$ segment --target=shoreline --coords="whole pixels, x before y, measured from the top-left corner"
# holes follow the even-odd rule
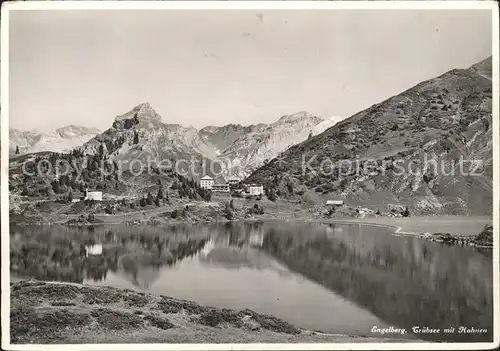
[[[151,221],[151,219],[130,222],[106,221],[74,223],[62,222],[64,221],[21,224],[15,223],[16,226],[46,226],[57,225],[73,227],[113,226],[117,225],[136,226],[147,225],[156,227],[184,225],[203,225],[248,222],[266,222],[279,221],[307,223],[333,223],[384,227],[392,230],[391,234],[395,236],[404,236],[415,237],[424,240],[438,242],[448,241],[464,246],[472,246],[485,249],[492,249],[492,244],[484,245],[475,244],[470,241],[488,226],[493,224],[493,218],[485,216],[435,215],[437,216],[421,216],[398,218],[387,217],[383,216],[355,218],[350,217],[340,218],[325,218],[295,217],[288,219],[277,218],[270,216],[264,216],[260,218],[247,218],[206,220],[190,221],[177,220],[171,221]],[[445,241],[440,238],[443,234],[447,236]]]
[[[191,301],[129,290],[110,287],[61,282],[49,282],[30,279],[11,283],[11,342],[18,344],[35,343],[149,343],[153,342],[174,343],[249,343],[356,342],[422,342],[416,339],[378,336],[368,337],[351,335],[322,333],[298,328],[278,318],[246,309],[239,311],[203,306]]]
[[[481,216],[472,216],[468,218],[461,216],[457,216],[453,218],[459,222],[464,219],[466,223],[470,225],[468,232],[458,231],[454,227],[450,232],[437,227],[425,230],[408,230],[408,228],[413,228],[415,224],[424,221],[431,227],[440,225],[440,223],[429,223],[429,222],[449,219],[453,216],[434,216],[430,217],[409,217],[405,219],[406,224],[396,223],[397,224],[387,223],[378,223],[365,218],[360,220],[331,220],[323,223],[342,223],[373,226],[380,226],[393,229],[392,236],[413,237],[427,241],[452,244],[459,246],[466,246],[489,250],[493,249],[492,235],[490,233],[490,238],[491,242],[484,243],[478,243],[476,239],[481,234],[488,230],[492,230],[493,219]],[[387,221],[386,217],[378,217],[374,219],[380,218],[383,222]],[[476,222],[471,225],[471,220]],[[464,223],[460,223],[461,228]],[[475,230],[470,228],[475,226]],[[403,220],[399,219],[401,223]]]
[[[142,225],[162,226],[165,225],[194,225],[198,224],[252,222],[290,221],[303,222],[330,223],[338,223],[364,225],[381,226],[394,229],[394,234],[405,235],[418,235],[428,233],[428,231],[422,230],[408,230],[413,226],[407,222],[421,221],[436,222],[441,219],[466,220],[463,222],[470,222],[470,220],[475,220],[484,224],[490,224],[494,221],[492,217],[486,216],[440,215],[433,216],[417,216],[403,218],[406,226],[399,223],[388,223],[391,222],[402,222],[401,218],[393,218],[384,216],[355,218],[351,217],[329,218],[295,217],[288,219],[266,216],[259,218],[239,218],[230,220],[226,219],[190,221],[184,221],[180,220],[174,221],[159,222],[147,220],[137,221],[133,223],[120,221],[104,221],[73,223],[69,223],[66,221],[42,222],[33,222],[26,224],[21,224],[13,222],[16,226],[43,226],[58,225],[75,227],[108,225],[125,225],[129,226]],[[460,234],[464,236],[474,235],[474,232],[469,234]]]

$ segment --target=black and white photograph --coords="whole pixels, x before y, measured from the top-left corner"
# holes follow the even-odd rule
[[[16,1],[1,4],[1,131],[2,349],[200,349],[416,349],[493,349],[499,345],[498,323],[499,113],[498,3],[491,1],[419,1],[412,2],[286,1]]]

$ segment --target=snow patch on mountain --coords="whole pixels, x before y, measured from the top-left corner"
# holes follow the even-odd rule
[[[70,125],[65,127],[56,129],[55,131],[47,133],[41,132],[35,130],[27,131],[21,131],[11,128],[9,131],[9,152],[14,154],[18,146],[21,154],[45,151],[60,152],[68,152],[77,147],[83,144],[100,133],[99,129],[80,126]]]

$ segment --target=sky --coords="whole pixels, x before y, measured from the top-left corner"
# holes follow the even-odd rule
[[[10,82],[10,127],[22,130],[36,129],[46,131],[71,124],[108,129],[115,117],[146,101],[162,116],[164,123],[176,123],[199,128],[209,125],[271,123],[284,115],[304,111],[326,118],[345,118],[401,92],[424,80],[432,78],[454,68],[465,68],[492,55],[491,10],[331,10],[120,10],[106,10],[10,11]]]

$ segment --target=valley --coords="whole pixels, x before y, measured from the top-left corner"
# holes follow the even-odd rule
[[[60,223],[65,215],[68,220],[75,220],[75,216],[95,215],[102,221],[118,221],[124,216],[132,216],[132,221],[176,219],[179,212],[181,220],[192,221],[262,218],[271,219],[282,215],[311,219],[419,216],[440,215],[491,216],[492,196],[492,166],[491,76],[491,57],[465,70],[453,70],[420,84],[337,123],[302,112],[284,116],[271,124],[211,126],[198,130],[175,124],[164,124],[160,115],[147,103],[139,105],[128,112],[117,117],[110,128],[76,147],[68,153],[41,152],[11,155],[10,165],[11,213]],[[228,211],[229,204],[240,201],[232,186],[229,194],[214,194],[200,186],[199,179],[204,175],[211,175],[218,181],[236,177],[239,190],[252,183],[263,185],[265,196],[247,198],[233,211]],[[86,188],[104,193],[104,202],[90,206],[74,203],[63,206],[64,210],[52,214],[50,202],[73,202],[83,197]],[[78,135],[89,132],[73,126],[73,131],[58,129],[59,136]],[[326,205],[327,200],[343,201],[337,210]],[[265,214],[252,213],[252,206],[263,207]],[[189,216],[184,208],[196,208],[195,214]]]
[[[2,315],[2,349],[58,348],[107,349],[441,349],[457,343],[478,344],[470,349],[498,349],[498,251],[498,159],[498,47],[498,9],[493,2],[344,2],[326,1],[227,2],[67,2],[22,1],[3,5],[2,48],[3,229],[1,246],[9,252],[5,258]]]
[[[482,341],[491,339],[491,269],[493,184],[491,68],[491,58],[465,70],[453,70],[429,80],[339,122],[326,120],[304,112],[284,116],[270,124],[210,126],[199,130],[162,122],[162,117],[146,102],[115,118],[110,128],[102,132],[74,127],[51,138],[11,131],[11,138],[22,146],[11,153],[9,164],[9,218],[12,229],[10,243],[13,307],[11,336],[19,342],[81,342],[95,336],[102,342],[120,342],[122,331],[134,332],[134,341],[213,342],[213,334],[225,341],[327,342],[406,341]],[[408,331],[414,323],[444,326],[465,321],[484,327],[485,335],[404,335],[375,338],[370,324],[386,328],[393,324]],[[245,295],[247,280],[276,290],[262,292],[259,287]],[[72,331],[53,332],[62,320]],[[330,318],[343,309],[351,319]],[[180,302],[169,296],[190,297]],[[53,291],[66,298],[54,300]],[[35,332],[26,334],[26,322]],[[202,281],[203,290],[192,289]],[[289,292],[298,294],[287,302]],[[296,304],[296,310],[281,305]],[[91,294],[97,301],[86,301]]]

